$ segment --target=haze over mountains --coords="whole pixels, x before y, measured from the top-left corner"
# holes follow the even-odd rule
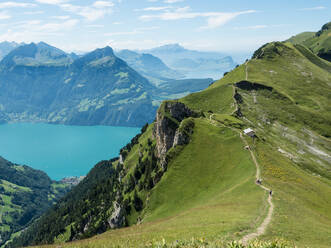
[[[224,72],[231,70],[236,65],[231,57],[221,53],[213,52],[204,52],[186,49],[178,44],[171,44],[155,48],[142,51],[151,54],[162,59],[169,67],[174,68],[178,71],[182,73],[188,78],[209,78],[218,79],[222,77]]]

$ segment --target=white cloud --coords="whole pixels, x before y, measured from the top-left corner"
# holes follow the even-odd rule
[[[44,23],[40,20],[34,20],[22,22],[15,23],[15,30],[9,29],[5,32],[0,34],[0,41],[5,41],[5,40],[9,41],[24,42],[28,43],[29,42],[38,42],[41,40],[47,41],[47,39],[53,39],[49,37],[60,36],[64,36],[66,31],[70,32],[80,21],[75,19],[71,19],[63,22],[54,22]]]
[[[33,20],[24,22],[21,23],[22,27],[30,26],[37,25],[41,24],[43,22],[40,20]]]
[[[212,16],[208,17],[207,24],[208,22],[207,26],[201,27],[201,29],[213,29],[223,25],[230,21],[238,16],[245,14],[253,13],[256,11],[252,10],[248,10],[248,11],[235,12],[229,13],[219,13],[215,15],[210,15]]]
[[[66,15],[67,16],[53,16],[52,18],[60,20],[66,20],[70,19],[70,16]]]
[[[327,8],[323,6],[315,6],[317,7],[305,8],[299,9],[302,11],[318,10],[323,10]]]
[[[142,34],[146,32],[147,31],[156,30],[160,28],[161,27],[155,26],[151,27],[144,27],[138,28],[132,31],[116,32],[106,33],[105,36],[120,36],[131,35]]]
[[[27,11],[23,13],[27,15],[33,15],[42,14],[45,12],[43,11]]]
[[[89,24],[91,25],[87,25],[86,27],[91,28],[102,28],[105,26],[101,24]]]
[[[77,25],[79,21],[76,19],[71,19],[64,22],[58,23],[48,23],[41,25],[37,27],[36,28],[37,31],[57,32],[60,31],[68,31],[72,29],[73,27]]]
[[[93,7],[99,8],[112,7],[115,5],[111,2],[109,1],[96,1],[95,3],[94,1]]]
[[[102,18],[106,15],[112,13],[112,8],[108,7],[101,8],[97,7],[98,8],[91,6],[80,6],[69,4],[61,4],[60,6],[63,10],[74,13],[74,14],[79,15],[85,18],[89,21],[94,21],[98,19]]]
[[[268,27],[270,26],[264,25],[253,25],[253,26],[237,27],[236,27],[233,29],[240,30],[245,30],[249,29],[247,30],[251,29],[253,30],[256,29],[263,29]],[[274,27],[273,25],[272,27]]]
[[[174,7],[168,6],[163,6],[159,7],[149,7],[141,9],[135,9],[135,11],[158,11],[165,10],[173,8]]]
[[[34,7],[37,5],[29,3],[25,3],[9,2],[2,2],[4,3],[0,3],[0,9],[9,8],[13,8],[20,7],[24,8],[29,7]]]
[[[200,29],[211,29],[216,28],[223,25],[233,19],[240,15],[252,13],[253,13],[257,12],[254,10],[250,10],[238,12],[192,12],[190,11],[190,7],[186,6],[188,7],[178,8],[173,11],[167,11],[160,14],[152,15],[143,15],[139,17],[141,18],[139,19],[148,21],[149,20],[158,19],[167,21],[172,20],[189,19],[193,19],[198,17],[202,17],[207,18],[207,26],[200,27],[202,28]]]
[[[69,1],[67,0],[34,0],[39,3],[46,4],[58,5]]]
[[[171,3],[169,4],[175,3],[182,2],[185,0],[164,0],[165,3]]]
[[[12,17],[6,12],[0,12],[0,20],[9,19]]]
[[[73,13],[77,15],[79,15],[85,18],[89,21],[94,21],[104,17],[106,15],[112,13],[112,8],[114,5],[112,1],[96,1],[91,5],[84,6],[78,5],[74,5],[68,2],[71,0],[34,0],[40,3],[47,4],[56,5],[63,9],[65,11]]]
[[[134,31],[130,31],[116,32],[106,33],[103,35],[108,36],[116,36],[131,35],[140,34],[143,32],[136,30],[132,30]]]
[[[112,11],[112,9],[110,8],[96,8],[88,6],[80,6],[69,4],[61,4],[60,6],[63,10],[74,13],[74,14],[79,15],[84,17],[89,21],[94,21],[98,19],[103,18],[106,14],[110,14]]]
[[[14,32],[30,33],[32,34],[40,32],[44,32],[48,33],[53,32],[57,32],[61,33],[63,31],[69,31],[76,26],[79,22],[79,20],[75,19],[65,20],[67,21],[57,22],[49,22],[45,23],[44,21],[40,20],[36,20],[22,21],[11,24],[16,27],[15,28]]]

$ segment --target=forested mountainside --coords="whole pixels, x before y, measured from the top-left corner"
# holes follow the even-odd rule
[[[31,44],[16,48],[0,61],[0,106],[2,122],[20,122],[25,121],[85,125],[109,125],[140,126],[148,121],[152,121],[156,107],[152,105],[152,100],[148,91],[155,87],[147,80],[131,68],[122,60],[116,57],[110,47],[96,50],[74,60],[71,56],[56,48],[43,43]]]
[[[43,172],[31,168],[27,166],[23,166],[12,163],[0,157],[0,247],[13,237],[18,236],[21,231],[29,226],[35,219],[39,217],[59,199],[65,195],[69,191],[70,186],[66,184],[53,181]]]
[[[174,101],[163,101],[157,112],[155,122],[143,128],[141,133],[120,151],[120,157],[109,161],[100,162],[78,186],[30,228],[25,231],[11,246],[53,244],[65,247],[98,247],[102,246],[125,247],[191,247],[223,247],[228,241],[237,240],[246,244],[255,237],[265,241],[280,239],[284,246],[269,245],[264,247],[295,247],[328,247],[331,242],[331,173],[331,90],[331,63],[313,54],[306,46],[287,42],[272,42],[263,46],[255,52],[253,58],[233,70],[204,90]],[[89,239],[66,244],[62,242],[78,240],[99,234],[110,229],[115,229]],[[252,137],[245,135],[243,131],[249,127],[253,130]]]

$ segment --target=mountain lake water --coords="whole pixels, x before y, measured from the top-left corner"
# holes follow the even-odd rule
[[[119,155],[119,150],[128,143],[134,136],[140,132],[140,128],[104,126],[71,126],[44,124],[19,123],[15,124],[4,124],[0,125],[0,155],[11,162],[23,165],[27,165],[35,169],[41,170],[45,172],[54,180],[59,180],[65,177],[78,176],[86,175],[93,166],[98,162],[102,160],[108,160]]]

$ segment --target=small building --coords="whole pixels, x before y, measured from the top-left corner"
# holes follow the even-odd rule
[[[243,131],[245,135],[252,137],[255,137],[255,133],[253,129],[249,128],[248,128]]]

